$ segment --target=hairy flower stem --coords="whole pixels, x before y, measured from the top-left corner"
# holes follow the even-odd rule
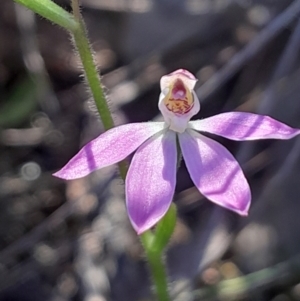
[[[72,0],[72,6],[73,12],[75,19],[80,25],[77,29],[73,31],[74,42],[79,54],[85,74],[86,80],[91,90],[92,95],[96,104],[98,110],[105,129],[107,130],[113,127],[114,123],[106,101],[96,65],[93,57],[91,48],[87,37],[84,23],[81,17],[78,4],[78,0]]]
[[[79,24],[78,28],[72,31],[73,35],[74,42],[81,60],[85,75],[86,80],[89,87],[94,100],[105,130],[111,129],[114,125],[113,119],[107,103],[106,99],[101,82],[92,52],[92,50],[87,37],[85,25],[80,13],[80,10],[78,0],[72,0],[72,6],[73,14],[75,19]],[[125,179],[127,171],[127,166],[124,161],[119,163],[119,167],[120,173],[122,178]]]
[[[154,231],[149,230],[145,232],[140,236],[143,247],[144,247],[151,273],[155,291],[158,301],[167,301],[171,300],[169,295],[168,288],[168,279],[165,265],[164,260],[164,254],[167,246],[174,231],[175,226],[176,222],[176,206],[172,203],[169,210],[159,222],[156,227]]]
[[[154,236],[151,231],[147,231],[140,236],[143,247],[144,247],[146,256],[152,277],[153,285],[154,283],[154,288],[158,301],[169,301],[171,300],[169,296],[168,290],[168,286],[167,275],[165,267],[162,256],[163,255],[161,250],[154,250],[153,245]]]

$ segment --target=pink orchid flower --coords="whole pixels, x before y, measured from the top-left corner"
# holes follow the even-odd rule
[[[300,134],[300,129],[294,129],[267,116],[240,112],[223,113],[201,120],[190,121],[191,117],[198,113],[200,109],[200,103],[193,89],[197,80],[191,73],[186,70],[180,69],[172,73],[162,77],[160,82],[161,90],[158,106],[164,118],[165,122],[156,122],[134,123],[118,126],[106,132],[87,144],[60,170],[53,175],[68,180],[83,177],[98,169],[117,163],[136,151],[131,162],[126,179],[126,202],[129,218],[135,230],[140,234],[154,226],[166,213],[171,203],[175,191],[177,158],[177,138],[179,143],[183,157],[192,180],[197,188],[205,197],[218,205],[236,212],[241,215],[247,215],[251,199],[251,193],[246,178],[238,163],[229,151],[219,143],[201,134],[206,132],[234,140],[277,139],[289,139]]]

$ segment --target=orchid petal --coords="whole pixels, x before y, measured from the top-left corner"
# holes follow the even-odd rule
[[[176,181],[176,162],[177,158],[176,135],[173,131],[167,131],[163,134],[159,134],[152,137],[147,141],[136,151],[129,168],[126,179],[126,201],[128,214],[131,222],[135,230],[140,234],[154,226],[166,213],[172,201],[174,193]]]
[[[229,151],[219,143],[192,130],[179,134],[179,140],[184,160],[191,177],[195,185],[202,194],[214,203],[243,215],[247,215],[251,199],[251,193],[246,179],[238,163]]]
[[[117,163],[125,158],[139,147],[142,143],[155,134],[164,129],[164,122],[150,122],[148,123],[136,123],[128,124],[116,127],[102,134],[84,146],[63,168],[53,175],[57,177],[69,180],[83,177],[98,169]]]
[[[191,121],[189,124],[193,129],[218,135],[233,140],[245,140],[268,139],[289,139],[300,134],[300,129],[295,129],[268,116],[242,112],[229,112],[220,114],[201,120]]]

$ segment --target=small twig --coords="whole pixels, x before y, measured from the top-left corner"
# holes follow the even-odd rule
[[[73,12],[74,17],[77,21],[81,22],[80,6],[79,1],[77,0],[71,0]]]

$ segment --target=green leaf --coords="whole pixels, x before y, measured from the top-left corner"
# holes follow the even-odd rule
[[[165,215],[159,222],[156,227],[154,234],[154,239],[152,244],[152,248],[155,250],[159,250],[161,252],[167,245],[174,231],[176,223],[176,216],[177,212],[175,204],[172,203],[168,211]]]

